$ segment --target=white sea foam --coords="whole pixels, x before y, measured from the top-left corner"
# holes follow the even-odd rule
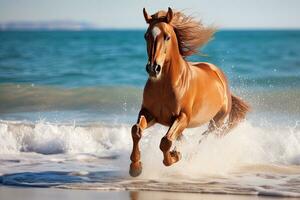
[[[120,151],[128,148],[131,139],[128,137],[129,129],[128,125],[108,126],[102,126],[98,125],[83,127],[72,125],[60,125],[47,123],[42,121],[35,124],[28,124],[12,122],[6,122],[2,121],[0,124],[0,154],[4,154],[9,153],[13,154],[23,152],[34,152],[42,154],[73,153],[93,153],[102,156],[109,156],[116,155]]]
[[[251,122],[244,122],[232,132],[224,137],[219,138],[214,135],[208,137],[199,144],[204,128],[185,129],[182,140],[175,142],[176,148],[182,152],[183,159],[172,167],[164,168],[168,171],[173,170],[187,169],[205,173],[210,172],[226,172],[239,165],[244,164],[263,164],[270,163],[300,165],[300,132],[297,126],[283,129],[255,127]],[[0,153],[5,154],[10,153],[14,154],[22,152],[34,152],[42,154],[73,153],[88,153],[95,154],[99,156],[108,156],[119,155],[123,152],[129,155],[131,148],[131,142],[130,125],[125,124],[121,125],[94,125],[86,126],[64,125],[50,124],[42,121],[35,124],[29,124],[13,122],[0,121]],[[146,168],[156,162],[158,167],[162,166],[162,154],[159,148],[159,143],[161,138],[167,130],[167,127],[156,126],[146,131],[141,141],[142,159]]]

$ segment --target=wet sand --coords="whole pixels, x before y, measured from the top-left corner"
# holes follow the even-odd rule
[[[163,192],[141,191],[107,191],[107,192],[92,190],[71,190],[52,188],[34,188],[14,187],[0,186],[0,199],[3,200],[9,199],[20,200],[41,200],[39,199],[48,200],[53,199],[76,200],[84,199],[99,200],[103,199],[107,200],[109,199],[132,200],[164,200],[168,199],[183,200],[189,199],[190,200],[198,199],[205,200],[259,200],[267,200],[276,198],[281,200],[286,199],[294,199],[292,198],[286,198],[272,197],[249,195],[235,195],[213,194],[190,193],[168,192]]]

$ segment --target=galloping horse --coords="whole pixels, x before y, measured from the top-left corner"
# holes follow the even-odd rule
[[[207,133],[221,130],[222,134],[226,133],[236,126],[245,116],[249,109],[248,105],[239,98],[233,95],[230,91],[227,79],[224,73],[214,65],[206,62],[200,62],[192,63],[187,61],[186,57],[197,52],[197,49],[209,41],[215,31],[213,28],[205,27],[199,22],[195,21],[192,17],[187,16],[180,12],[173,12],[170,7],[167,12],[161,10],[150,17],[144,8],[143,11],[145,19],[149,26],[145,34],[145,38],[147,45],[148,62],[146,67],[149,77],[144,89],[142,106],[138,116],[137,122],[132,128],[133,147],[131,157],[131,163],[129,172],[131,176],[135,177],[141,174],[142,170],[142,165],[140,158],[139,142],[145,129],[156,123],[169,126],[167,133],[161,140],[160,147],[164,157],[163,162],[165,166],[169,166],[180,160],[181,154],[175,150],[171,151],[172,142],[179,138],[185,128],[194,127],[202,125],[209,122]]]

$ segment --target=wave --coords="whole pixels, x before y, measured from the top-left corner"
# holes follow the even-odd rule
[[[104,126],[100,125],[84,126],[53,124],[41,121],[34,124],[30,123],[14,122],[0,121],[0,154],[17,154],[23,152],[33,152],[41,154],[86,153],[97,154],[101,156],[111,156],[118,155],[118,152],[129,146],[129,138],[127,137],[129,129],[127,125]]]
[[[67,124],[58,124],[41,121],[35,123],[16,121],[8,121],[0,120],[0,154],[7,153],[34,152],[44,154],[71,153],[92,153],[104,155],[116,154],[120,150],[129,150],[131,143],[130,130],[132,125],[128,124],[111,123],[109,124],[99,122],[85,125]],[[290,127],[282,127],[271,124],[267,124],[260,126],[255,123],[250,121],[246,121],[240,125],[224,138],[220,139],[212,135],[205,139],[205,143],[197,144],[202,137],[201,133],[205,130],[206,126],[196,128],[186,129],[181,140],[177,144],[187,152],[196,152],[198,157],[202,158],[201,163],[206,163],[205,159],[212,161],[212,157],[217,159],[213,162],[220,163],[213,166],[219,166],[222,162],[222,172],[224,169],[224,162],[229,163],[229,161],[243,163],[265,163],[300,164],[300,124],[298,120],[295,125]],[[165,126],[156,125],[145,132],[156,134],[148,134],[143,138],[142,143],[143,148],[148,149],[153,146],[159,147],[160,139],[167,130]],[[191,153],[185,157],[195,157]],[[157,149],[159,154],[161,153],[157,147],[153,149]],[[212,169],[210,165],[206,167]],[[150,158],[151,154],[146,157]],[[239,149],[238,153],[235,149]],[[219,160],[222,158],[226,160]]]
[[[39,112],[55,110],[57,111],[62,110],[88,110],[102,112],[109,112],[120,113],[125,110],[128,111],[137,110],[141,101],[142,91],[137,88],[121,86],[88,87],[86,88],[64,88],[32,85],[22,84],[0,84],[0,93],[4,95],[0,95],[0,113],[29,112]]]
[[[39,85],[39,86],[23,84],[0,84],[0,93],[4,95],[0,95],[0,114],[18,113],[27,112],[38,112],[74,110],[92,112],[97,112],[103,114],[111,114],[125,113],[128,115],[137,113],[141,103],[142,93],[142,88],[126,86],[103,86],[95,87],[73,88],[64,88],[45,86]],[[276,112],[280,112],[281,114],[296,115],[300,114],[300,91],[296,88],[285,88],[281,89],[269,88],[245,88],[233,88],[233,93],[238,94],[250,103],[255,113],[268,112],[272,113]]]
[[[185,130],[182,139],[175,143],[181,150],[185,159],[176,166],[181,166],[185,161],[188,163],[192,160],[202,164],[196,167],[198,172],[206,172],[211,171],[215,172],[222,166],[220,171],[224,172],[227,167],[234,166],[238,163],[256,164],[257,163],[264,164],[269,163],[293,165],[300,165],[300,134],[299,123],[294,127],[287,128],[255,127],[249,122],[244,122],[231,133],[221,139],[211,134],[202,144],[198,143],[202,137],[201,134],[206,127],[194,128]],[[117,124],[113,125],[103,124],[94,124],[83,126],[53,124],[42,121],[34,124],[20,122],[0,121],[0,154],[14,154],[24,152],[33,152],[42,154],[81,153],[90,153],[102,156],[107,156],[118,155],[118,152],[124,151],[129,152],[131,145],[130,128],[132,127],[128,124]],[[143,139],[141,145],[145,152],[147,158],[146,162],[152,163],[151,159],[156,160],[157,157],[161,157],[161,153],[158,147],[161,138],[168,129],[163,126],[157,125],[146,131],[146,135]]]
[[[266,125],[262,127],[256,125],[252,122],[246,121],[241,124],[229,134],[220,139],[213,135],[206,138],[204,143],[198,144],[202,137],[201,133],[205,130],[206,126],[188,129],[185,130],[181,140],[176,143],[183,152],[187,154],[185,157],[191,159],[200,158],[199,163],[207,163],[212,162],[206,166],[213,170],[213,166],[223,165],[222,172],[226,165],[232,165],[235,163],[263,163],[300,164],[300,123],[298,122],[292,127],[283,127],[272,124]],[[0,154],[27,152],[34,152],[44,154],[73,153],[92,153],[102,155],[117,155],[119,151],[129,151],[131,146],[131,139],[130,134],[131,124],[117,124],[96,123],[84,125],[68,124],[58,124],[41,121],[34,123],[28,122],[8,121],[0,120]],[[159,148],[150,148],[159,146],[160,139],[168,129],[164,126],[156,125],[146,130],[147,135],[143,138],[141,146],[150,154],[145,157],[151,158],[151,155],[160,157],[160,152]],[[208,172],[205,167],[203,171]],[[201,169],[200,165],[197,170]],[[152,154],[154,152],[159,154]]]

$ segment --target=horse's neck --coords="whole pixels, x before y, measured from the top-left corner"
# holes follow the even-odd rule
[[[168,63],[166,75],[167,81],[168,81],[173,85],[178,85],[184,77],[182,76],[187,76],[188,74],[188,64],[183,58],[180,54],[176,54],[172,56],[171,57]]]

